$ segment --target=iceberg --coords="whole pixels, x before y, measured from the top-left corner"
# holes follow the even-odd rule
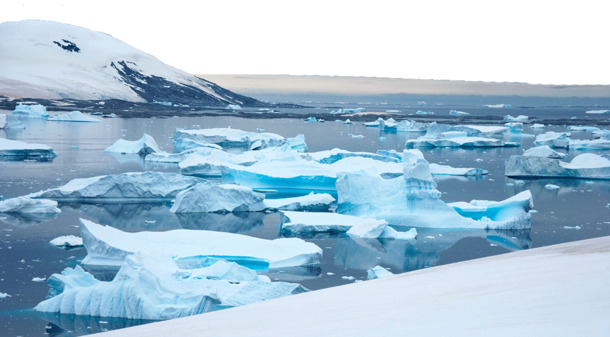
[[[266,208],[276,210],[296,211],[307,212],[325,212],[329,210],[331,206],[336,200],[330,194],[324,193],[314,194],[312,191],[310,194],[303,196],[290,198],[272,199],[265,199],[264,202]]]
[[[421,138],[417,139],[408,139],[405,145],[408,149],[423,147],[464,147],[468,148],[475,147],[516,147],[521,145],[515,142],[504,142],[503,140],[492,138],[475,137],[461,136],[455,137],[446,133],[445,133],[440,136],[447,136],[447,138],[429,139],[425,139]]]
[[[103,226],[84,219],[80,219],[83,241],[88,254],[81,262],[86,265],[111,266],[120,266],[126,257],[137,252],[152,253],[158,253],[176,257],[178,262],[196,264],[208,258],[217,258],[238,263],[245,266],[259,270],[318,265],[323,251],[313,243],[309,243],[297,238],[283,238],[272,240],[268,240],[237,234],[203,230],[192,230],[180,229],[163,232],[142,232],[132,233],[124,232],[109,226]]]
[[[347,158],[354,157],[369,158],[381,161],[388,162],[398,162],[402,161],[400,154],[396,156],[389,155],[384,153],[378,153],[378,154],[366,152],[352,152],[345,150],[335,148],[330,150],[307,153],[304,158],[313,160],[320,163],[325,164],[332,164],[342,159]]]
[[[509,177],[553,177],[589,179],[610,179],[610,160],[602,156],[590,153],[586,153],[574,157],[571,162],[566,162],[556,159],[543,157],[525,156],[514,155],[508,158],[505,165],[505,175]]]
[[[86,115],[79,111],[73,111],[68,113],[56,115],[47,119],[48,121],[67,122],[101,122],[101,120]]]
[[[430,111],[417,110],[416,113],[418,115],[434,115],[434,112]]]
[[[479,168],[458,168],[452,167],[448,165],[443,165],[431,163],[429,164],[431,173],[436,176],[437,175],[463,176],[476,176],[487,175],[489,172],[486,170]]]
[[[471,113],[455,110],[450,110],[449,114],[452,116],[469,116],[470,114]]]
[[[482,137],[482,138],[498,136],[509,130],[506,126],[496,126],[474,125],[455,125],[441,124],[434,122],[427,127],[425,135],[419,138],[422,139],[433,139],[442,138],[443,135],[449,132],[462,132],[461,136],[476,137]]]
[[[140,253],[127,257],[115,278],[109,282],[98,281],[78,266],[73,269],[67,268],[60,274],[54,274],[48,281],[52,297],[40,303],[35,307],[36,311],[76,315],[158,320],[175,318],[197,314],[219,309],[243,305],[308,291],[298,284],[279,282],[271,282],[268,277],[258,275],[254,271],[234,263],[213,259],[193,268],[184,267],[178,262],[168,256]]]
[[[68,235],[66,236],[62,236],[55,238],[50,241],[50,245],[51,244],[57,247],[69,249],[70,248],[82,247],[83,246],[83,242],[82,238],[72,235]]]
[[[372,217],[385,220],[394,225],[403,224],[416,227],[445,228],[517,229],[530,228],[530,216],[527,212],[531,206],[531,194],[529,193],[512,197],[520,199],[516,202],[512,198],[499,202],[477,202],[478,206],[486,203],[487,211],[481,209],[481,213],[470,217],[468,212],[459,213],[457,209],[440,200],[441,193],[436,189],[436,183],[433,179],[429,164],[419,150],[405,150],[403,154],[404,162],[403,176],[387,179],[375,173],[363,171],[342,174],[336,182],[338,200],[337,209],[338,213],[364,217]]]
[[[382,227],[376,237],[378,237],[387,225],[387,221],[381,219],[365,218],[334,213],[320,212],[303,212],[281,211],[281,216],[282,226],[281,230],[284,235],[298,235],[314,233],[329,233],[334,234],[347,232],[354,226],[373,227],[378,226]]]
[[[556,148],[569,148],[569,141],[568,134],[564,132],[557,132],[549,131],[542,134],[537,135],[534,142],[537,146],[546,145]]]
[[[566,154],[558,152],[552,149],[547,145],[541,145],[543,146],[539,146],[531,148],[525,151],[524,150],[523,156],[541,157],[548,158],[562,159],[566,157]]]
[[[546,125],[538,123],[535,123],[530,126],[531,129],[544,129]]]
[[[587,140],[580,140],[574,139],[569,141],[569,148],[572,150],[606,150],[610,149],[610,139],[603,139],[599,139]]]
[[[242,107],[240,105],[234,104],[230,104],[226,106],[226,108],[227,110],[236,111],[242,110]]]
[[[5,114],[0,114],[0,129],[4,129],[6,127],[7,121],[7,115]]]
[[[108,152],[126,154],[137,154],[145,156],[148,154],[158,152],[162,152],[153,138],[153,137],[145,133],[141,139],[134,141],[130,141],[122,139],[117,140],[114,144],[104,150]]]
[[[404,120],[397,124],[396,129],[397,132],[426,132],[429,125],[429,123],[425,123],[417,122],[412,120],[410,121]]]
[[[507,122],[522,122],[526,123],[529,121],[529,117],[524,115],[520,115],[516,117],[514,117],[511,115],[507,115],[505,116],[504,117],[504,121]]]
[[[585,113],[590,114],[610,114],[610,110],[587,110],[589,111],[585,111]]]
[[[264,195],[260,193],[254,192],[250,188],[243,186],[228,184],[213,184],[206,181],[197,184],[179,193],[178,194],[172,207],[169,211],[173,213],[193,213],[201,212],[210,213],[261,211],[266,208],[263,202]]]
[[[523,123],[521,122],[507,122],[509,123],[505,123],[505,126],[509,128],[511,133],[519,133],[523,131]]]
[[[367,271],[367,280],[370,280],[389,276],[394,275],[393,273],[382,267],[378,265]]]
[[[383,121],[383,120],[380,116],[378,119],[372,122],[367,122],[361,123],[366,127],[379,127]]]
[[[222,147],[216,144],[202,142],[191,139],[185,138],[174,138],[173,143],[174,153],[180,153],[185,151],[194,149],[199,148],[214,148],[212,149],[222,150]]]
[[[573,126],[568,126],[567,131],[570,132],[576,131],[581,132],[596,132],[601,130],[597,127],[589,126],[577,126],[571,125]]]
[[[260,148],[280,146],[286,143],[286,139],[279,135],[272,133],[263,133],[249,132],[237,129],[225,128],[212,128],[210,129],[175,129],[173,136],[174,141],[180,138],[191,139],[199,142],[216,144],[224,148],[243,147],[250,149],[253,144],[258,143]]]
[[[49,115],[45,106],[39,104],[31,105],[18,104],[15,108],[11,113],[14,116],[19,117],[32,118],[36,118],[45,119],[49,117]]]
[[[8,199],[0,200],[0,213],[8,213],[31,214],[57,214],[62,211],[57,206],[57,202],[52,200],[44,199],[34,199],[26,196],[17,197]]]
[[[0,158],[12,160],[35,160],[44,161],[51,160],[57,156],[51,147],[41,144],[28,143],[15,140],[11,140],[4,138],[0,138]]]
[[[29,195],[34,198],[44,198],[63,201],[112,202],[151,202],[167,201],[175,198],[179,192],[189,188],[202,181],[201,179],[173,173],[155,172],[131,172],[120,174],[74,179],[61,187],[46,190]]]

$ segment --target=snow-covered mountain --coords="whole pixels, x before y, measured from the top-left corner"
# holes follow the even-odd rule
[[[153,56],[143,52],[107,34],[72,25],[49,21],[29,20],[25,21],[0,23],[0,95],[17,98],[92,100],[105,100],[114,99],[132,102],[150,102],[159,101],[186,104],[195,102],[201,105],[218,106],[233,104],[249,106],[260,106],[265,104],[252,98],[236,94],[215,84],[165,64]]]

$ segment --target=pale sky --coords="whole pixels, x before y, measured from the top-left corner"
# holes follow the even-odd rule
[[[269,74],[322,75],[521,82],[548,84],[610,84],[610,52],[609,25],[610,1],[538,1],[534,0],[490,1],[386,1],[382,0],[354,1],[311,0],[307,1],[236,0],[193,1],[39,0],[21,1],[3,0],[0,6],[0,22],[30,19],[43,19],[68,23],[107,33],[161,59],[168,64],[195,74]]]

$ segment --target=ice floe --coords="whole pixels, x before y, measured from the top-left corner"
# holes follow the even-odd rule
[[[585,111],[585,113],[590,114],[610,114],[610,110],[587,110],[589,111]]]
[[[318,212],[326,212],[336,200],[330,194],[322,193],[314,194],[312,191],[310,194],[303,196],[290,198],[272,199],[264,199],[265,208],[277,210],[295,211]]]
[[[237,234],[203,230],[191,230],[181,229],[162,232],[142,232],[132,233],[124,232],[109,226],[103,226],[81,218],[82,238],[88,254],[81,263],[88,265],[120,266],[126,257],[136,252],[153,253],[161,253],[175,257],[183,263],[199,263],[209,257],[213,257],[235,262],[253,268],[261,270],[303,266],[313,266],[318,265],[323,251],[313,243],[309,243],[297,238],[283,238],[272,240],[268,240]]]
[[[308,291],[298,284],[279,282],[271,282],[268,277],[257,275],[255,271],[237,264],[216,259],[202,260],[197,267],[185,266],[168,256],[146,253],[138,253],[127,257],[115,278],[109,282],[98,281],[78,266],[73,269],[67,268],[60,274],[55,274],[49,279],[50,293],[54,296],[36,305],[35,310],[43,312],[51,312],[89,316],[116,317],[131,319],[169,319],[203,313],[208,311],[253,303]]]
[[[367,280],[370,280],[389,276],[393,275],[393,273],[387,270],[387,269],[377,265],[367,271]]]
[[[80,237],[72,235],[65,235],[67,236],[62,236],[55,238],[50,241],[50,245],[51,244],[57,247],[66,248],[71,248],[82,247],[83,245],[83,241]]]
[[[53,200],[43,199],[35,199],[25,196],[24,196],[0,200],[0,213],[8,213],[31,214],[57,214],[62,211],[57,206],[57,202]]]
[[[238,212],[261,211],[266,208],[263,202],[264,195],[260,193],[254,192],[249,188],[244,186],[229,184],[215,184],[205,181],[178,193],[170,212],[175,213],[204,212],[214,213],[215,212]]]
[[[149,171],[151,172],[134,172],[75,179],[60,187],[46,190],[29,195],[30,197],[43,198],[66,201],[113,202],[154,202],[171,200],[180,192],[202,181],[200,178],[184,176],[179,174]]]
[[[565,162],[559,159],[530,156],[524,156],[514,155],[508,158],[505,165],[505,175],[511,177],[554,177],[573,178],[610,179],[610,160],[602,156],[589,153],[585,153],[575,157],[569,162]]]
[[[83,112],[77,111],[71,111],[71,112],[63,114],[56,115],[48,118],[47,120],[49,121],[66,122],[101,122],[101,120],[95,118],[82,113]]]
[[[353,226],[364,225],[379,225],[383,226],[382,231],[388,223],[384,220],[380,220],[372,218],[364,218],[353,216],[334,213],[320,212],[303,212],[281,211],[282,225],[282,233],[290,235],[295,235],[313,233],[329,233],[333,234],[340,233],[344,233],[350,230]]]
[[[449,114],[452,116],[469,116],[470,114],[470,113],[462,111],[454,110],[450,110]]]
[[[548,158],[562,159],[566,157],[566,154],[558,152],[552,149],[547,145],[541,145],[543,146],[539,146],[531,148],[525,151],[524,150],[523,156],[543,157]]]
[[[573,139],[569,141],[569,148],[572,150],[610,150],[610,139],[604,139],[600,138],[600,139],[587,140]]]
[[[546,145],[556,148],[569,148],[569,141],[568,134],[564,132],[557,132],[549,131],[542,134],[537,135],[534,142],[537,146]]]
[[[0,158],[12,160],[38,160],[42,161],[51,160],[57,156],[51,147],[47,145],[41,144],[28,143],[16,140],[12,140],[4,138],[0,138]]]
[[[251,148],[254,144],[259,148],[264,148],[269,147],[280,146],[286,143],[286,139],[279,135],[272,133],[264,133],[250,132],[237,129],[225,128],[212,128],[208,129],[176,129],[173,135],[174,141],[179,138],[191,139],[199,142],[216,144],[225,148],[238,147]]]
[[[130,141],[123,139],[117,140],[114,144],[104,150],[108,152],[126,154],[137,154],[145,156],[150,153],[161,152],[161,151],[153,137],[145,133],[140,140]]]

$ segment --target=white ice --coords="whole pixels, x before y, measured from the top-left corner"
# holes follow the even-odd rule
[[[3,138],[0,138],[0,157],[7,157],[13,159],[43,159],[41,160],[51,159],[57,156],[51,147],[47,145],[41,144],[28,143],[20,141]]]
[[[525,151],[524,150],[523,156],[543,157],[548,158],[562,159],[566,157],[566,154],[558,152],[552,149],[547,145],[541,145],[543,146],[539,146],[531,148]]]
[[[303,196],[290,198],[272,199],[265,199],[264,202],[266,208],[270,209],[292,211],[321,212],[326,212],[336,200],[330,194],[322,193],[314,194],[312,191],[310,194]]]
[[[609,114],[610,112],[610,110],[587,110],[589,111],[585,111],[585,113],[590,114]]]
[[[57,237],[51,240],[50,243],[55,246],[65,248],[70,248],[83,246],[83,241],[80,237],[72,235],[65,235],[67,236],[63,236]]]
[[[514,117],[510,115],[506,115],[505,117],[504,115],[504,121],[507,122],[523,122],[527,123],[529,121],[529,117],[525,115],[520,115],[516,117]]]
[[[171,200],[180,192],[198,183],[201,179],[173,173],[157,172],[131,172],[119,174],[74,179],[61,187],[46,190],[29,195],[30,197],[80,201],[101,202],[141,202]]]
[[[393,273],[387,270],[387,269],[377,265],[367,271],[367,280],[370,280],[389,276],[394,275]]]
[[[514,155],[508,158],[505,165],[505,175],[511,177],[554,177],[573,178],[610,179],[610,160],[602,156],[590,153],[586,153],[574,157],[571,162],[566,162],[556,159],[541,157],[524,156]]]
[[[573,139],[569,141],[569,148],[572,150],[610,150],[610,139],[603,139],[599,139],[587,140]]]
[[[36,118],[45,119],[49,117],[46,107],[40,104],[28,105],[23,104],[19,103],[11,113],[14,116],[19,117],[32,118]]]
[[[176,196],[175,201],[170,210],[173,213],[195,213],[200,212],[204,213],[225,212],[239,212],[260,211],[265,210],[264,195],[253,191],[249,187],[231,184],[214,184],[206,181],[197,184],[181,192]]]
[[[8,199],[0,199],[0,213],[9,213],[32,214],[57,214],[62,211],[57,206],[57,202],[53,200],[43,199],[34,199],[26,196],[17,197]]]
[[[56,115],[48,118],[48,121],[67,122],[101,122],[101,120],[92,117],[82,113],[83,112],[77,111],[73,111],[68,113]]]
[[[117,140],[114,144],[104,150],[108,152],[126,154],[137,154],[145,156],[151,153],[161,152],[161,151],[153,137],[145,133],[139,140],[130,141],[123,139]]]
[[[176,129],[173,135],[174,141],[179,138],[191,139],[199,142],[217,144],[224,148],[235,147],[245,147],[249,148],[257,142],[261,148],[280,146],[286,143],[286,139],[279,135],[272,133],[261,132],[263,133],[251,132],[229,128],[211,128],[209,129]]]
[[[126,257],[136,252],[155,253],[173,256],[184,262],[195,263],[207,257],[216,257],[261,269],[272,269],[302,266],[313,266],[318,265],[323,251],[313,243],[309,243],[297,238],[268,240],[237,234],[203,230],[191,230],[181,229],[162,232],[144,232],[130,233],[121,231],[112,227],[99,225],[85,219],[81,219],[82,238],[88,254],[83,260],[83,264],[95,265],[120,266]]]
[[[50,312],[88,316],[115,317],[137,319],[163,320],[198,314],[217,309],[238,306],[304,292],[308,291],[298,284],[279,282],[271,282],[267,276],[258,276],[255,271],[231,262],[215,259],[204,261],[197,267],[181,266],[180,262],[166,255],[150,253],[137,253],[127,257],[114,279],[108,282],[98,281],[78,266],[73,269],[67,268],[60,274],[55,274],[49,279],[50,291],[54,296],[38,304],[34,310],[45,312]]]
[[[282,232],[287,234],[296,235],[310,233],[344,233],[348,231],[354,226],[383,226],[382,231],[388,223],[384,220],[380,220],[372,218],[364,218],[353,216],[334,213],[320,212],[305,212],[281,211],[282,225]]]
[[[470,115],[470,113],[462,111],[454,110],[450,110],[449,114],[452,116],[466,116]]]
[[[542,134],[537,135],[534,142],[537,146],[546,145],[556,148],[569,148],[569,141],[568,134],[564,132],[557,132],[549,131]]]
[[[417,110],[416,113],[418,115],[434,115],[434,112],[430,111]]]

